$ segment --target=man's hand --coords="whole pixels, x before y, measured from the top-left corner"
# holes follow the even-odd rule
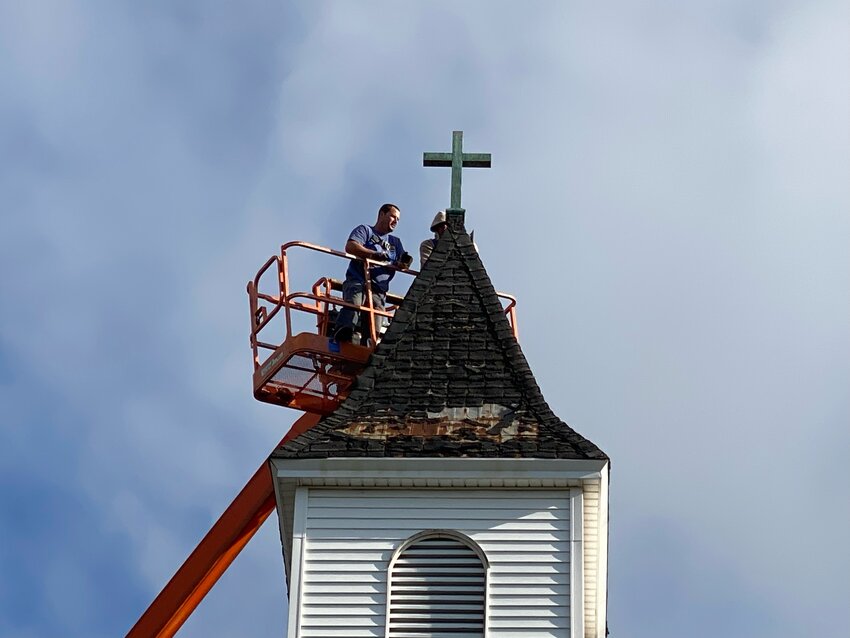
[[[391,262],[392,260],[389,254],[380,250],[372,250],[353,240],[349,239],[345,246],[345,252],[360,258],[365,258],[379,262]]]

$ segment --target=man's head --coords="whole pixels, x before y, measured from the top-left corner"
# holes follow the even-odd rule
[[[445,211],[441,210],[435,216],[432,222],[430,229],[439,237],[443,234],[447,227],[446,215]]]
[[[382,235],[388,233],[394,230],[400,219],[400,210],[395,204],[388,203],[381,206],[379,210],[375,230]]]

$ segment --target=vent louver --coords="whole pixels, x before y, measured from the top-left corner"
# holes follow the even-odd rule
[[[396,558],[390,573],[390,593],[387,636],[394,638],[470,638],[484,637],[486,606],[486,570],[479,555],[470,547],[452,538],[424,538],[408,547]]]

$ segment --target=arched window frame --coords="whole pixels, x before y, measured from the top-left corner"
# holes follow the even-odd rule
[[[484,570],[484,590],[483,633],[486,638],[488,634],[489,624],[489,603],[490,565],[486,555],[480,546],[471,538],[465,534],[454,530],[444,530],[426,530],[413,535],[399,545],[394,552],[387,568],[387,585],[385,623],[385,638],[390,638],[390,613],[392,606],[392,597],[393,587],[392,576],[394,567],[399,557],[412,545],[424,540],[437,539],[452,539],[470,548],[480,559]]]

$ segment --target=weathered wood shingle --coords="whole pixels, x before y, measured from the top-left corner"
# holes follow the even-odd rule
[[[315,427],[278,448],[273,456],[286,458],[371,457],[503,457],[606,459],[606,454],[555,416],[545,401],[503,311],[494,288],[468,234],[461,226],[447,230],[411,287],[382,340],[344,403]]]

